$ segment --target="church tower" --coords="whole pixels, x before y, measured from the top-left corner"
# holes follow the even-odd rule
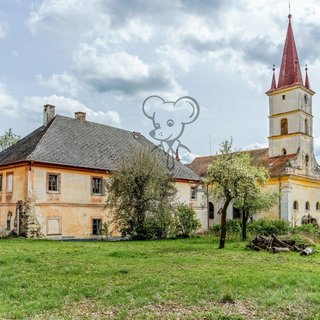
[[[292,15],[289,13],[289,19],[278,82],[276,84],[275,71],[273,67],[273,75],[270,89],[266,93],[269,97],[269,157],[275,157],[296,154],[296,166],[301,170],[301,174],[305,174],[309,175],[317,165],[314,157],[313,148],[313,128],[312,97],[315,92],[310,89],[307,65],[305,69],[305,81],[303,82],[299,60],[294,38],[291,21]]]

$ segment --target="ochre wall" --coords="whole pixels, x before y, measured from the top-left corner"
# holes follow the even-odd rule
[[[0,231],[7,228],[7,216],[9,211],[13,212],[12,213],[11,224],[11,229],[13,229],[14,220],[16,208],[16,202],[20,200],[25,200],[27,191],[28,173],[29,169],[28,165],[22,165],[14,167],[4,167],[0,169],[0,174],[2,174],[2,192],[0,192]],[[6,193],[7,186],[6,185],[6,175],[9,173],[13,173],[13,193]]]

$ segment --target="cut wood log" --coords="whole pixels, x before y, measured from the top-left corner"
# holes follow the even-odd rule
[[[313,254],[313,251],[311,247],[308,247],[306,248],[300,252],[300,256],[301,254],[302,256],[305,255],[309,255]]]
[[[281,239],[276,235],[274,234],[269,238],[261,236],[260,235],[255,237],[248,245],[248,247],[254,250],[260,251],[260,250],[272,252],[283,252],[294,251],[301,252],[308,247],[307,246],[306,244],[296,244],[296,240],[285,240]],[[301,255],[306,255],[311,254],[308,249],[306,252]]]
[[[291,250],[287,247],[272,247],[272,251],[273,253],[282,252],[288,252]]]

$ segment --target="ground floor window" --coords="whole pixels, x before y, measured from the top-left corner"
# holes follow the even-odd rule
[[[240,219],[241,218],[241,214],[240,210],[234,207],[233,208],[233,219]]]
[[[209,202],[209,219],[214,219],[214,206],[212,202]]]
[[[93,219],[92,222],[92,234],[95,235],[101,235],[102,231],[102,219]]]

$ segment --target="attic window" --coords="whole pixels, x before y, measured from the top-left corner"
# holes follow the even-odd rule
[[[282,100],[285,100],[286,96],[287,95],[282,95]]]
[[[134,138],[137,139],[139,139],[140,133],[138,132],[133,131],[132,133]]]

